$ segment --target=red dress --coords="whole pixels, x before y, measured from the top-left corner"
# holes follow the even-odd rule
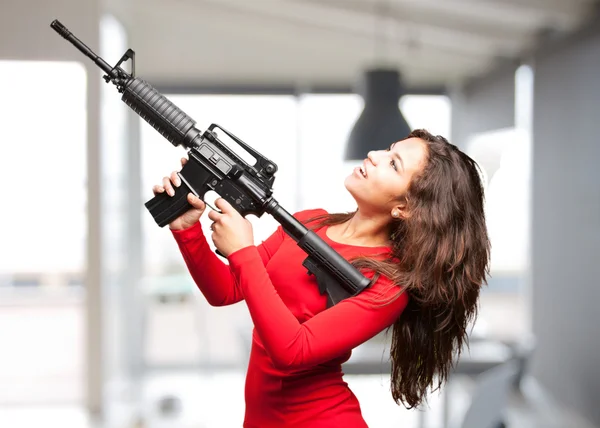
[[[326,310],[326,297],[320,294],[315,280],[302,265],[306,255],[280,226],[272,235],[258,246],[250,246],[235,252],[228,257],[228,266],[211,250],[199,223],[190,228],[173,232],[191,275],[210,304],[216,306],[228,305],[245,300],[254,324],[251,353],[246,377],[245,396],[246,405],[244,427],[251,428],[287,427],[294,428],[308,427],[315,428],[327,427],[362,428],[367,426],[362,416],[358,400],[343,380],[342,364],[349,359],[352,349],[381,332],[398,318],[408,302],[407,294],[399,295],[400,289],[383,276],[373,285],[354,297],[347,299]],[[327,237],[327,225],[314,231],[345,258],[360,255],[382,257],[389,253],[389,247],[364,247],[337,243]],[[325,210],[307,210],[294,215],[303,224],[310,218],[325,213]]]

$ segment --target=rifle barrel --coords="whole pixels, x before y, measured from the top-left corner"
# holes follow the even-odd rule
[[[113,67],[108,64],[100,57],[94,53],[91,49],[75,36],[58,20],[54,20],[50,26],[60,35],[75,46],[76,48],[88,57],[93,60],[95,64],[99,66],[105,72],[112,77],[117,77],[113,71]]]

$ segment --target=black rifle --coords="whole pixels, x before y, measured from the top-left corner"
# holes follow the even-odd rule
[[[362,275],[359,271],[318,236],[281,207],[272,196],[272,187],[278,166],[232,134],[216,124],[211,124],[204,133],[195,127],[195,121],[145,81],[135,76],[135,52],[129,48],[113,68],[90,49],[56,19],[51,24],[51,28],[91,59],[105,72],[104,81],[113,83],[122,94],[122,101],[175,146],[183,145],[188,151],[189,160],[178,174],[182,183],[175,191],[175,195],[171,197],[165,193],[159,194],[144,204],[160,227],[167,225],[192,207],[187,201],[187,194],[191,192],[202,199],[208,191],[214,191],[227,201],[243,216],[251,214],[261,217],[265,212],[273,216],[283,229],[308,255],[302,265],[316,277],[320,293],[327,294],[328,307],[359,293],[370,284],[370,280]],[[256,159],[256,163],[250,166],[218,139],[215,128],[221,130]],[[131,58],[131,75],[123,70],[119,65]]]

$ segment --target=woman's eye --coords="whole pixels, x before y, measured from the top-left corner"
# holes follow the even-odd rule
[[[390,164],[395,170],[397,170],[397,168],[394,160],[392,160],[391,159]]]

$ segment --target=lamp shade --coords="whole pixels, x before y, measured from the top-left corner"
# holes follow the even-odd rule
[[[369,151],[386,148],[394,142],[406,138],[411,131],[409,126],[398,107],[400,97],[403,93],[399,72],[391,69],[373,69],[365,72],[361,90],[364,101],[364,108],[350,133],[344,156],[345,160],[363,160]]]

